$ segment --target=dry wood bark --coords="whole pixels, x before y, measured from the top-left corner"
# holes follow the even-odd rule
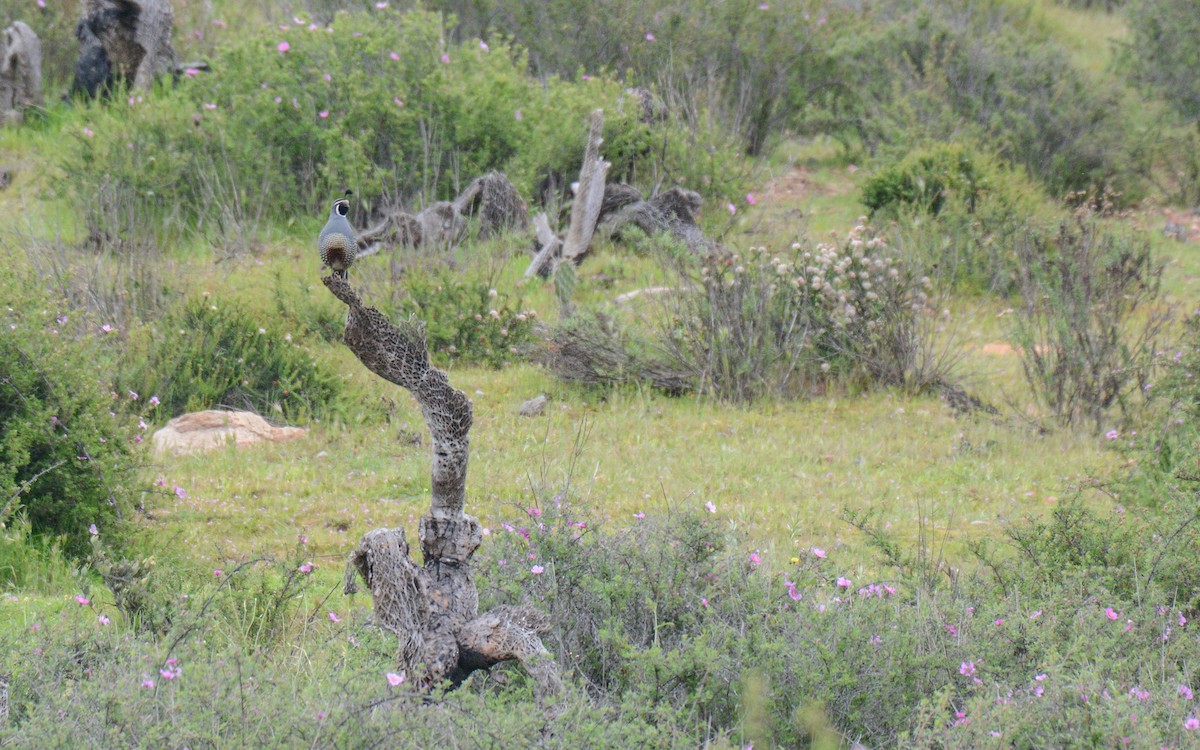
[[[565,238],[560,239],[550,230],[544,214],[535,219],[540,249],[535,255],[525,273],[525,278],[531,278],[535,275],[547,276],[560,258],[577,264],[587,252],[599,218],[606,193],[605,180],[610,164],[599,156],[599,148],[602,143],[603,110],[597,109],[590,114],[589,133],[579,179],[576,188],[567,232]]]
[[[411,673],[423,664],[422,684],[430,686],[446,679],[456,686],[472,672],[506,660],[519,659],[535,679],[537,699],[544,704],[562,691],[557,666],[538,635],[551,626],[546,616],[529,607],[500,607],[481,615],[478,611],[478,594],[472,577],[470,559],[483,540],[479,521],[464,512],[472,405],[464,393],[451,385],[445,373],[430,364],[423,326],[411,319],[394,326],[379,310],[364,305],[355,290],[343,279],[328,277],[323,280],[328,289],[349,307],[343,340],[369,371],[412,392],[431,431],[433,462],[430,513],[420,518],[418,535],[423,555],[423,567],[412,562],[404,529],[377,529],[365,535],[349,558],[344,584],[345,593],[355,593],[360,577],[371,592],[378,625],[397,635],[399,668]]]
[[[357,234],[360,250],[359,257],[374,254],[381,243],[391,243],[406,247],[430,247],[449,248],[457,245],[466,236],[469,217],[479,216],[479,238],[483,239],[509,229],[524,229],[527,225],[528,207],[509,180],[501,173],[493,172],[474,179],[461,194],[453,200],[434,203],[416,214],[411,214],[399,209],[392,209],[381,221]]]

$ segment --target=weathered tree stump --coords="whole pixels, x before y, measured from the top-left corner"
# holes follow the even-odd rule
[[[171,40],[173,29],[173,9],[169,0],[85,0],[83,16],[75,30],[80,49],[72,91],[93,98],[108,91],[117,82],[127,83],[138,89],[149,89],[157,77],[177,70],[176,59]]]
[[[28,25],[20,21],[16,21],[4,30],[0,45],[0,124],[20,124],[23,119],[23,110],[42,105],[42,52],[40,40]]]
[[[345,593],[355,593],[360,576],[371,593],[378,625],[398,636],[398,667],[410,673],[422,667],[421,684],[430,687],[446,679],[456,686],[471,673],[513,659],[521,661],[535,679],[537,699],[543,704],[561,692],[562,685],[556,664],[538,636],[551,626],[546,616],[529,607],[500,607],[481,615],[478,611],[478,595],[471,571],[470,559],[483,540],[479,522],[464,511],[472,404],[463,392],[451,386],[445,372],[431,366],[422,323],[411,319],[394,326],[379,310],[364,305],[355,291],[343,278],[327,277],[322,279],[329,290],[349,307],[343,340],[363,364],[378,376],[412,392],[431,431],[433,464],[430,513],[420,518],[418,533],[424,563],[419,568],[410,558],[404,529],[377,529],[366,534],[349,558],[344,584]]]

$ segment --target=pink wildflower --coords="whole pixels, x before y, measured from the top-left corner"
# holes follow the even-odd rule
[[[1118,615],[1116,611],[1109,607],[1105,609],[1105,614],[1109,620],[1114,620],[1118,619]]]
[[[283,41],[278,44],[277,49],[279,53],[287,53],[290,49],[290,45],[287,41]]]
[[[151,407],[156,406],[160,404],[159,398],[155,395],[150,398],[149,403]]]
[[[340,622],[341,618],[333,611],[328,612],[328,616],[331,622],[336,623]]]
[[[391,52],[389,56],[391,60],[395,61],[399,61],[401,59],[400,58],[399,54],[395,52]]]
[[[633,516],[636,519],[643,519],[647,516],[644,512],[640,512],[638,513],[634,513]]]
[[[531,573],[535,575],[541,575],[544,571],[544,567],[540,565],[535,565],[530,568]]]
[[[76,595],[74,598],[77,603],[82,606],[86,606],[90,604],[90,600],[82,595]]]
[[[715,505],[712,501],[707,501],[704,505],[705,509],[710,513],[716,513],[717,509]]]
[[[441,63],[445,64],[449,64],[450,62],[450,58],[448,54],[442,54],[440,58]]]
[[[747,193],[745,197],[747,204],[751,205],[755,205],[757,201],[757,196],[752,193]]]
[[[976,673],[976,667],[974,661],[965,661],[960,664],[959,673],[964,676],[973,677]]]
[[[135,401],[139,399],[139,395],[135,392],[131,390],[128,393],[131,399]]]
[[[111,619],[102,614],[98,616],[98,621],[100,624],[105,626],[110,624]]]
[[[735,215],[737,210],[733,202],[729,202],[727,205],[727,209],[731,215]]]
[[[836,582],[836,586],[844,588],[848,588],[852,585],[852,581],[850,579],[843,577],[839,577]]]
[[[224,575],[223,570],[221,569],[214,569],[213,571],[213,575],[218,578]]]
[[[1188,685],[1184,684],[1180,684],[1176,692],[1186,700],[1189,701],[1193,700],[1193,693],[1191,689]]]
[[[152,689],[156,685],[152,679],[145,679],[141,684],[142,687]]]
[[[1200,720],[1195,717],[1188,717],[1184,723],[1184,728],[1190,731],[1194,731],[1200,728]]]
[[[186,498],[187,494],[183,487],[178,486],[174,486],[173,490],[178,498],[182,499]]]
[[[99,532],[95,524],[91,524],[89,527],[89,534],[93,536],[97,536]]]
[[[326,110],[321,110],[318,114],[319,118],[324,119],[328,118],[330,113]]]
[[[749,556],[749,561],[753,566],[757,566],[761,565],[761,560],[760,556],[756,553],[752,552]]]
[[[405,681],[405,676],[395,673],[388,672],[386,675],[387,682],[394,687],[397,687]]]
[[[306,562],[297,568],[301,573],[306,574],[312,573],[313,566],[311,562]]]
[[[823,549],[814,547],[811,550],[812,555],[818,558],[823,559],[827,557],[826,551]]]

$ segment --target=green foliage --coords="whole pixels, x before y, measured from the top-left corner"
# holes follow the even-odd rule
[[[688,128],[699,133],[709,112],[718,119],[723,129],[736,134],[748,154],[765,154],[773,139],[798,123],[814,101],[828,96],[829,89],[836,86],[836,72],[830,68],[830,49],[836,34],[843,30],[841,12],[808,0],[783,0],[764,7],[750,0],[715,4],[693,0],[669,4],[612,0],[584,5],[569,1],[505,0],[487,5],[459,0],[439,0],[431,5],[457,18],[457,33],[467,37],[508,35],[529,52],[530,67],[535,75],[573,77],[607,72],[624,73],[629,82],[654,87],[665,100],[678,104]]]
[[[1132,0],[1126,11],[1132,39],[1122,45],[1120,66],[1131,81],[1156,93],[1187,121],[1200,121],[1200,81],[1195,73],[1200,67],[1200,17],[1194,3],[1189,0]]]
[[[869,179],[862,187],[862,202],[872,213],[883,212],[894,214],[908,207],[934,215],[939,214],[948,200],[960,205],[966,213],[974,213],[979,202],[992,191],[992,182],[995,165],[987,162],[981,163],[980,155],[957,144],[941,144],[911,152],[899,161],[882,169]]]
[[[840,116],[868,149],[906,152],[915,144],[962,139],[964,135],[975,141],[988,143],[1003,159],[1024,168],[1054,194],[1112,183],[1131,200],[1138,188],[1127,125],[1120,119],[1117,98],[1071,66],[1067,53],[1036,29],[1030,18],[1030,7],[1011,3],[989,3],[969,7],[944,3],[893,3],[881,9],[872,28],[842,40],[839,56],[846,76],[853,82],[838,104]]]
[[[959,144],[941,144],[914,150],[895,162],[889,162],[863,185],[862,200],[875,218],[895,220],[888,237],[907,261],[955,287],[984,291],[1010,292],[1016,272],[1012,245],[1031,219],[1043,211],[1045,196],[1036,185],[984,152]]]
[[[946,375],[932,350],[927,328],[930,282],[903,262],[871,227],[860,225],[850,231],[844,243],[794,243],[788,251],[773,253],[764,247],[751,247],[746,255],[721,252],[700,260],[665,240],[656,247],[681,290],[665,297],[660,314],[648,322],[647,330],[632,335],[582,321],[571,321],[556,332],[551,366],[563,379],[584,382],[644,382],[673,393],[694,390],[734,402],[747,402],[767,396],[794,397],[834,383],[926,388]]]
[[[66,316],[59,317],[48,311],[46,301],[22,288],[27,279],[20,274],[10,277],[0,287],[9,305],[0,330],[0,524],[20,515],[27,519],[32,535],[48,545],[58,541],[63,552],[74,557],[87,555],[89,528],[93,524],[120,539],[120,524],[130,518],[138,461],[132,445],[141,439],[128,408],[129,397],[119,398],[102,379],[96,363],[107,361],[98,339],[106,336],[101,330],[72,331]],[[79,334],[78,339],[68,335],[68,330]]]
[[[686,138],[664,122],[644,119],[640,97],[603,76],[573,83],[554,78],[540,82],[527,76],[525,53],[502,42],[446,44],[442,17],[432,12],[374,10],[339,14],[328,31],[299,25],[288,29],[238,34],[214,50],[211,63],[216,73],[185,76],[176,86],[81,110],[60,162],[78,206],[87,206],[108,190],[126,190],[147,198],[146,206],[165,221],[229,235],[230,224],[252,229],[263,220],[294,221],[298,215],[323,215],[329,197],[353,188],[361,220],[384,202],[452,198],[473,176],[500,169],[528,196],[545,175],[571,176],[579,171],[586,114],[597,107],[605,109],[605,155],[619,173],[684,180],[703,189],[733,194],[742,187],[739,172],[726,170],[728,146]],[[711,159],[695,160],[692,149],[711,145]]]
[[[441,268],[428,268],[411,270],[405,279],[406,296],[400,300],[396,313],[400,315],[414,315],[423,322],[427,341],[432,355],[443,362],[456,362],[497,368],[522,357],[535,339],[534,333],[535,311],[521,309],[521,300],[510,300],[509,295],[496,289],[492,278]]]
[[[117,379],[121,388],[158,397],[167,416],[221,406],[250,409],[296,422],[342,414],[348,405],[347,389],[339,373],[323,360],[317,360],[301,343],[269,320],[261,320],[232,303],[206,297],[184,300],[154,325],[140,332],[130,344],[131,350],[124,358]]]
[[[1134,395],[1145,384],[1157,339],[1169,313],[1159,303],[1163,266],[1153,255],[1147,242],[1104,229],[1083,209],[1074,224],[1062,223],[1055,235],[1028,234],[1017,246],[1018,287],[1023,298],[1013,322],[1012,341],[1020,352],[1025,376],[1035,396],[1061,425],[1089,423],[1096,432],[1103,432],[1104,420],[1112,407],[1119,407],[1122,418],[1128,419]]]
[[[1153,380],[1143,387],[1154,408],[1151,421],[1132,434],[1117,434],[1115,444],[1135,459],[1136,469],[1126,486],[1140,500],[1154,506],[1160,506],[1165,499],[1179,497],[1188,492],[1200,478],[1200,312],[1193,310],[1186,315],[1175,339],[1156,353]]]

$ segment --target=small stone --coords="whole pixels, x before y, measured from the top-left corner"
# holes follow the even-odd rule
[[[549,399],[546,394],[541,394],[523,403],[519,408],[519,414],[526,417],[532,417],[541,416],[544,412]]]

